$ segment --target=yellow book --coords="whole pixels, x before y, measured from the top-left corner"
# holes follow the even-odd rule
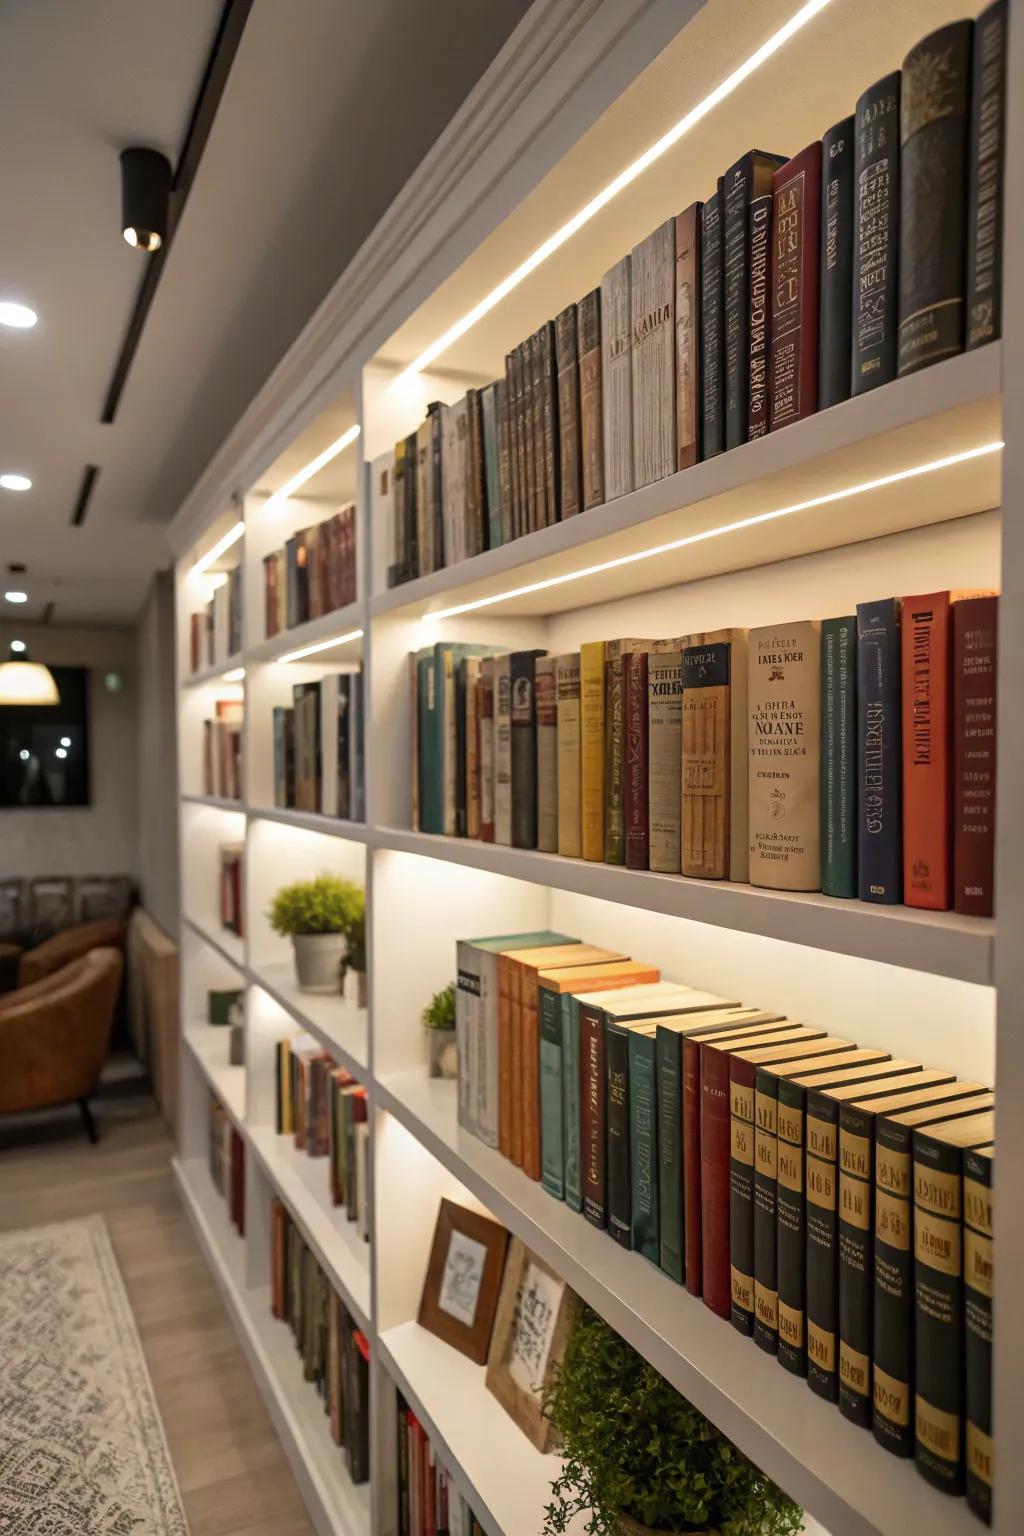
[[[582,643],[580,654],[581,809],[582,833],[582,855],[585,860],[604,862],[605,760],[605,646],[603,641]]]

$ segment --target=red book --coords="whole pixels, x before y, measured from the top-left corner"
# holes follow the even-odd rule
[[[352,505],[345,509],[345,521],[344,525],[346,533],[345,548],[345,577],[343,594],[345,604],[354,603],[357,599],[357,540],[356,507]]]
[[[954,910],[965,915],[992,916],[994,896],[994,833],[996,770],[997,596],[964,598],[953,605],[953,749],[954,767],[953,814]]]
[[[648,712],[647,687],[648,659],[646,651],[623,655],[625,714],[625,760],[624,795],[626,864],[628,868],[646,870],[649,866],[648,774]]]
[[[244,1145],[237,1131],[233,1129],[231,1135],[231,1218],[241,1236],[245,1235],[245,1178]]]
[[[903,900],[907,906],[942,910],[951,906],[951,829],[950,592],[940,592],[902,599],[901,640],[903,793]]]
[[[816,140],[776,172],[773,181],[772,254],[772,319],[770,385],[771,431],[816,412],[818,399],[818,344],[821,160],[821,142]]]

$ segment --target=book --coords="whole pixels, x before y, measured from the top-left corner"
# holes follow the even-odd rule
[[[675,315],[676,337],[675,372],[677,470],[689,467],[701,459],[701,427],[702,413],[701,390],[701,320],[700,316],[701,270],[700,266],[702,206],[698,201],[677,216],[675,223]]]
[[[964,348],[966,297],[966,195],[973,22],[964,20],[950,23],[920,40],[905,58],[902,72],[900,177],[898,343],[897,372],[902,377]]]
[[[723,335],[724,445],[729,450],[747,441],[749,437],[752,245],[751,207],[754,201],[771,193],[774,173],[785,163],[786,158],[751,149],[731,166],[722,179],[723,265]]]
[[[858,893],[861,900],[890,904],[898,903],[902,896],[902,787],[901,783],[900,604],[896,598],[857,605],[857,682],[858,838]]]
[[[970,350],[1002,336],[1002,260],[1004,212],[1004,165],[1006,126],[1006,70],[1007,0],[995,0],[977,18],[974,29],[972,90],[968,156],[966,348]]]
[[[940,592],[904,598],[901,611],[902,769],[903,793],[903,898],[905,905],[937,910],[950,906],[952,874],[951,824],[952,800],[951,771],[951,593]]]
[[[467,657],[460,664],[460,695],[464,717],[465,836],[480,840],[481,830],[482,777],[481,756],[480,688],[482,659],[478,657]]]
[[[723,451],[725,444],[724,391],[723,223],[721,184],[701,208],[700,280],[701,284],[700,306],[702,387],[701,457],[706,460]]]
[[[747,635],[745,630],[731,629],[694,634],[682,652],[682,803],[681,856],[682,874],[746,882],[748,873],[747,760]]]
[[[963,1216],[964,1156],[972,1147],[990,1145],[994,1138],[994,1112],[989,1110],[936,1127],[915,1131],[913,1142],[914,1188],[914,1278],[915,1312],[914,1455],[917,1469],[927,1481],[948,1494],[965,1492],[963,1401],[964,1395]]]
[[[995,1097],[978,1085],[955,1085],[969,1089],[963,1097],[899,1112],[881,1105],[874,1121],[874,1256],[869,1273],[872,1284],[871,1355],[872,1399],[870,1423],[876,1440],[891,1453],[907,1458],[913,1455],[913,1350],[914,1328],[913,1255],[913,1184],[912,1147],[914,1131],[990,1108]]]
[[[510,656],[499,656],[494,663],[494,721],[493,730],[494,748],[494,841],[500,845],[511,846],[512,842],[512,685]]]
[[[504,387],[502,381],[494,381],[479,392],[481,416],[484,478],[486,497],[487,531],[486,547],[490,549],[498,547],[504,542],[500,436],[501,430],[501,393]]]
[[[577,305],[569,304],[555,319],[555,332],[560,492],[559,517],[563,520],[582,511],[579,354],[577,339]]]
[[[580,654],[574,653],[555,658],[556,706],[557,851],[561,856],[581,857],[581,739]]]
[[[749,877],[752,884],[778,889],[820,890],[820,689],[821,641],[818,621],[806,621],[751,630],[748,640],[749,684],[749,771],[748,775]]]
[[[583,510],[588,510],[605,500],[602,370],[602,335],[601,290],[597,288],[587,294],[577,305],[580,407],[581,479]]]
[[[963,1265],[965,1316],[964,1366],[965,1382],[965,1488],[968,1507],[985,1522],[991,1525],[994,1464],[992,1429],[992,1315],[994,1268],[992,1179],[993,1147],[989,1145],[968,1150],[964,1157],[964,1260]]]
[[[514,456],[511,434],[511,414],[509,404],[507,375],[496,381],[494,386],[498,436],[498,483],[500,514],[500,540],[502,544],[510,542],[513,536]],[[494,536],[494,510],[489,501],[492,524],[492,540]]]
[[[554,321],[547,321],[538,331],[538,345],[545,498],[545,526],[558,522],[561,495],[560,486],[560,453],[556,367],[556,349]]]
[[[443,545],[446,565],[451,566],[462,562],[467,556],[467,530],[466,507],[468,474],[469,422],[467,401],[464,397],[442,411],[442,479],[444,512]]]
[[[627,658],[650,647],[651,641],[631,639],[605,641],[605,753],[604,862],[614,864],[625,864],[626,828],[626,772],[627,738],[626,700]]]
[[[547,653],[536,651],[514,652],[510,658],[511,720],[511,820],[512,846],[523,848],[537,848],[538,773],[537,722],[535,688],[535,667],[537,659]]]
[[[580,678],[581,842],[582,856],[585,860],[603,862],[605,855],[605,643],[600,641],[582,643],[580,653]]]
[[[900,115],[900,71],[894,71],[875,83],[860,95],[855,110],[853,301],[851,336],[851,394],[856,396],[896,378],[900,183],[899,131]]]
[[[676,466],[675,335],[675,219],[662,222],[648,237],[633,248],[631,255],[631,370],[633,487],[638,488],[674,473]]]
[[[473,557],[487,548],[489,521],[485,466],[481,391],[469,388],[466,397],[467,419],[466,470],[467,479],[465,508],[466,524],[466,552],[468,557]]]
[[[628,868],[643,870],[649,867],[648,741],[648,654],[645,650],[624,654],[622,661],[624,676],[624,777],[623,800],[624,804],[625,862]]]
[[[854,118],[850,115],[826,130],[822,143],[822,180],[821,199],[819,363],[819,408],[825,409],[848,398],[851,383],[852,302],[855,131]]]
[[[528,468],[530,496],[529,515],[531,532],[548,524],[547,499],[548,485],[546,463],[546,447],[544,423],[544,375],[540,331],[531,334],[526,345],[525,364],[528,375],[527,399],[532,453]]]
[[[480,737],[479,746],[480,785],[480,841],[495,842],[494,716],[496,658],[482,658],[480,672],[478,713]]]
[[[627,254],[603,276],[601,284],[601,354],[603,403],[604,497],[610,501],[632,490],[634,486],[632,403],[632,364],[631,257]]]
[[[541,852],[558,852],[558,737],[556,657],[540,656],[536,658],[534,680],[536,727],[537,834],[536,846]]]
[[[675,642],[656,642],[647,656],[647,727],[648,861],[651,871],[676,874],[681,872],[682,740],[682,644],[675,648]],[[674,647],[661,650],[662,645]]]
[[[412,433],[396,444],[395,483],[395,503],[397,509],[400,500],[403,530],[404,566],[407,581],[422,574],[417,536],[416,481],[416,434]]]
[[[435,512],[433,458],[433,422],[430,415],[420,424],[415,435],[415,478],[416,532],[419,555],[419,574],[429,574],[439,567],[441,552],[435,550]]]
[[[747,440],[754,440],[766,434],[769,428],[769,369],[771,350],[772,301],[771,278],[773,206],[774,199],[770,192],[751,201],[749,212],[750,238],[748,382],[749,403],[746,430]]]
[[[818,325],[822,156],[821,142],[816,140],[776,171],[773,179],[771,352],[770,357],[770,429],[774,430],[814,413],[818,406]]]
[[[953,606],[952,668],[953,764],[953,905],[958,913],[991,917],[993,912],[996,763],[997,597],[964,598]]]
[[[522,496],[517,399],[516,393],[517,377],[515,366],[515,351],[505,355],[505,387],[503,405],[506,426],[503,447],[507,438],[509,496],[507,514],[506,543],[521,534],[521,500]]]
[[[821,890],[827,895],[850,898],[857,896],[856,851],[857,842],[856,679],[856,615],[821,621],[821,781],[820,798],[821,820]]]

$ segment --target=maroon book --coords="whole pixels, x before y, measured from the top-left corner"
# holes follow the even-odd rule
[[[625,711],[625,763],[624,792],[625,832],[625,860],[627,868],[645,870],[649,867],[648,764],[647,652],[636,652],[623,655]]]
[[[265,634],[267,638],[274,636],[278,631],[278,564],[277,553],[275,552],[263,558],[265,598]],[[195,620],[197,616],[193,615],[192,647],[193,657],[193,671],[197,666],[197,652]]]
[[[244,1145],[237,1131],[232,1128],[231,1137],[231,1218],[241,1236],[245,1236],[245,1182]]]
[[[771,431],[812,414],[817,410],[821,153],[821,142],[816,140],[776,172],[773,180],[771,362],[770,395]]]
[[[953,653],[954,837],[954,909],[964,915],[992,916],[994,896],[994,832],[996,773],[997,596],[963,598],[953,604]]]
[[[583,1206],[586,1219],[602,1229],[607,1223],[605,1081],[605,1043],[603,1018],[600,1010],[587,1004],[579,1007],[581,1091],[580,1098],[580,1142]]]

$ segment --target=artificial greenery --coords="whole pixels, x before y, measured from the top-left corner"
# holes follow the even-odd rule
[[[323,874],[310,881],[298,881],[279,889],[272,903],[268,915],[272,928],[281,935],[311,935],[338,934],[347,936],[351,953],[353,933],[363,933],[365,914],[365,897],[363,889],[354,883],[329,874]]]
[[[449,1031],[455,1029],[455,986],[451,983],[443,989],[433,994],[429,1004],[424,1009],[420,1018],[425,1029]]]
[[[552,1485],[553,1501],[547,1508],[543,1536],[561,1536],[580,1512],[588,1515],[583,1529],[592,1536],[620,1536],[620,1514],[659,1532],[684,1533],[710,1530],[725,1536],[791,1536],[802,1528],[802,1511],[592,1310],[583,1306],[574,1325],[561,1366],[553,1374],[544,1399],[545,1411],[562,1440],[563,1470]]]
[[[346,967],[358,973],[366,973],[365,904],[362,891],[360,891],[360,906],[358,914],[354,917],[346,929],[347,943]]]

